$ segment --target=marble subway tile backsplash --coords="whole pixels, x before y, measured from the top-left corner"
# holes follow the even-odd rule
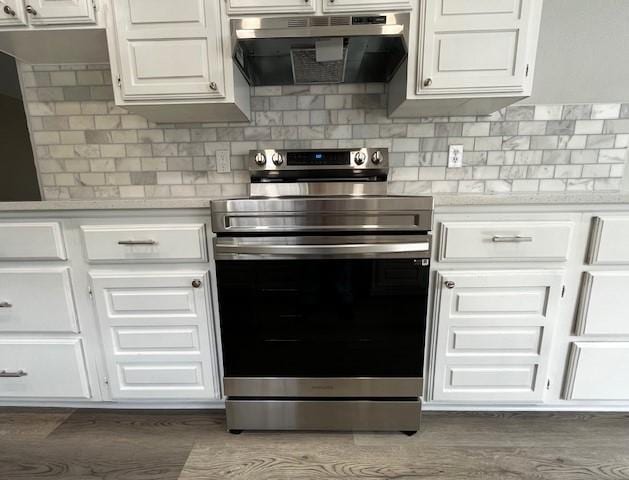
[[[530,105],[508,107],[491,115],[405,119],[387,119],[384,84],[266,87],[252,89],[252,123],[224,124],[155,124],[114,105],[110,73],[106,65],[21,65],[26,109],[32,131],[36,159],[46,199],[202,197],[246,196],[248,179],[245,159],[250,148],[340,148],[362,146],[390,148],[391,170],[389,192],[395,194],[547,192],[620,190],[629,144],[629,104]],[[464,168],[446,169],[448,145],[464,145]],[[230,150],[232,172],[216,173],[216,150]]]

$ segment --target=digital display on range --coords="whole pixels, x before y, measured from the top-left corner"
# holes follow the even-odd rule
[[[315,152],[287,152],[286,157],[287,165],[292,166],[330,165],[350,165],[350,152],[346,151],[325,151]]]

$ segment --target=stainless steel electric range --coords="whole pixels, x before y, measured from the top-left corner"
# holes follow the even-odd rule
[[[228,428],[235,433],[245,430],[399,430],[411,433],[419,430],[420,422],[433,203],[430,197],[387,196],[388,150],[361,148],[348,150],[263,150],[250,152],[251,198],[212,201],[212,223],[215,234],[215,250]]]

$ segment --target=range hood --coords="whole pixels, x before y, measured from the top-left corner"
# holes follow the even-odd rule
[[[409,13],[360,16],[313,16],[235,19],[231,21],[234,60],[250,84],[255,86],[276,85],[346,83],[388,82],[407,56]]]

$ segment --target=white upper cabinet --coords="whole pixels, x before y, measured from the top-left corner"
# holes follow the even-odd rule
[[[32,25],[40,26],[96,24],[96,5],[95,0],[1,0],[0,5],[0,27],[11,27]]]
[[[523,92],[531,67],[529,60],[530,48],[535,48],[536,42],[531,42],[531,34],[537,35],[539,19],[538,0],[424,0],[423,42],[421,42],[417,94],[430,94],[460,92]]]
[[[232,15],[245,14],[291,13],[315,13],[315,8],[316,0],[227,0],[227,5],[228,13]]]
[[[221,98],[225,96],[225,87],[219,2],[200,0],[127,0],[113,2],[117,47],[120,62],[119,81],[123,99],[130,100]]]
[[[28,22],[22,0],[2,0],[0,3],[0,28],[7,27],[26,26]]]
[[[395,10],[410,10],[412,7],[410,0],[323,0],[323,11],[333,13],[371,11],[376,11],[385,12]]]
[[[52,25],[75,24],[92,24],[96,22],[96,17],[95,13],[96,5],[93,0],[28,0],[25,7],[30,19],[31,25]]]

